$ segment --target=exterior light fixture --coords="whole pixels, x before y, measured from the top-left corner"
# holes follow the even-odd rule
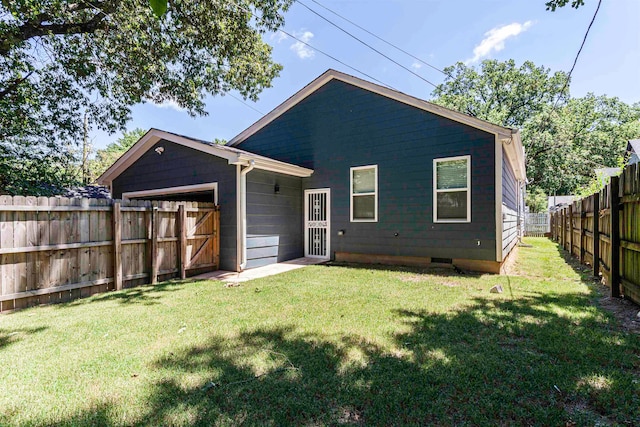
[[[160,147],[155,148],[155,152],[159,155],[163,155],[162,154],[164,151],[164,147],[160,146]]]

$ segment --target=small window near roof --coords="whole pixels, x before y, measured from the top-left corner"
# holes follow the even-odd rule
[[[352,167],[350,170],[351,202],[351,222],[377,222],[377,207],[378,203],[377,196],[378,184],[377,169],[377,165],[370,165],[372,166]]]
[[[462,156],[438,159],[434,159],[433,163],[434,173],[434,222],[471,222],[470,173],[470,155]]]

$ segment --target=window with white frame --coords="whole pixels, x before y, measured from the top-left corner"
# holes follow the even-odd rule
[[[378,186],[377,165],[368,165],[370,166],[353,167],[350,169],[351,207],[351,222],[376,222],[378,214]]]
[[[471,164],[471,155],[437,159],[433,159],[434,202],[434,222],[471,222],[471,190],[470,186]]]

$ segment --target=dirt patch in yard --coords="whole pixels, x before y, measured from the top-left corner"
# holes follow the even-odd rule
[[[631,301],[619,298],[614,298],[607,296],[603,296],[598,300],[598,305],[612,314],[619,322],[625,331],[640,334],[640,307]],[[601,285],[604,289],[602,293],[609,292],[608,288]]]

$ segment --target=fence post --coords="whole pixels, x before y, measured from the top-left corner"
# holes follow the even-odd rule
[[[610,188],[611,228],[611,297],[620,297],[620,238],[619,215],[620,208],[619,187],[619,177],[611,177]]]
[[[178,206],[178,220],[179,242],[179,270],[181,279],[185,279],[186,277],[187,259],[186,261],[187,238],[186,222],[187,218],[187,214],[184,203]]]
[[[578,219],[579,229],[579,260],[582,264],[584,260],[584,219],[586,218],[584,210],[584,202],[581,198],[579,205],[579,215]]]
[[[573,254],[573,242],[574,238],[573,227],[573,203],[572,203],[568,205],[569,221],[569,253],[571,257]]]
[[[599,226],[599,209],[600,211],[599,199],[600,193],[598,192],[593,195],[593,258],[593,275],[597,277],[599,276],[600,258],[600,252],[599,254],[600,247],[599,243],[600,239]]]
[[[159,267],[158,262],[158,236],[159,228],[158,207],[154,205],[152,208],[152,214],[151,249],[151,284],[157,283],[158,277],[158,271]]]
[[[122,253],[122,235],[121,212],[121,203],[117,201],[113,203],[112,221],[113,219],[113,257],[115,290],[121,290],[123,287]]]

